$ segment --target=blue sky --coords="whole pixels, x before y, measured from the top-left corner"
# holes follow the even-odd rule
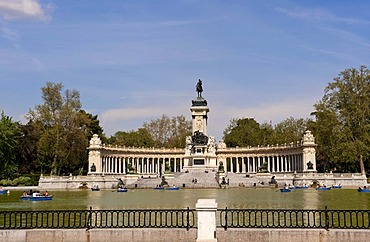
[[[222,138],[222,132],[232,118],[254,117],[259,123],[268,122],[277,123],[289,117],[308,118],[313,110],[313,105],[323,96],[325,86],[344,69],[369,64],[370,50],[370,1],[277,1],[171,0],[117,0],[105,1],[71,0],[0,0],[0,109],[17,121],[26,122],[25,114],[36,105],[42,103],[40,89],[49,81],[63,84],[65,89],[75,89],[80,92],[83,109],[98,117],[108,137],[118,131],[137,130],[146,121],[158,118],[163,114],[170,116],[184,115],[191,120],[190,101],[196,97],[195,86],[198,79],[203,79],[203,96],[207,99],[209,108],[208,133],[218,140]]]

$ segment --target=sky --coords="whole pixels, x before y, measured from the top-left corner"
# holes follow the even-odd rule
[[[253,0],[120,0],[93,1],[87,0],[0,0],[0,110],[15,121],[27,122],[25,115],[37,105],[42,104],[41,89],[47,82],[62,83],[64,88],[79,91],[82,109],[98,117],[107,137],[118,131],[138,130],[145,122],[160,118],[163,114],[171,117],[182,115],[191,121],[191,100],[196,98],[195,86],[199,78],[203,81],[203,97],[207,100],[210,111],[208,115],[208,134],[220,141],[224,130],[233,118],[255,118],[257,122],[276,124],[290,117],[299,118],[315,118],[309,115],[314,109],[313,105],[321,99],[327,84],[347,68],[358,68],[362,65],[369,66],[370,48],[370,1],[310,0],[305,1],[283,0],[277,1]]]

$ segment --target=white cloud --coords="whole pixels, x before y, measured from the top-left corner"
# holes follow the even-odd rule
[[[7,20],[31,19],[45,21],[50,19],[50,14],[54,9],[54,5],[50,4],[42,7],[38,0],[0,0],[0,17]]]
[[[354,18],[339,17],[334,14],[331,12],[324,9],[318,8],[312,9],[302,8],[288,9],[280,8],[276,8],[276,11],[283,13],[288,16],[293,18],[302,19],[310,21],[329,22],[337,22],[347,24],[363,24],[367,25],[370,24],[370,21]]]
[[[163,114],[171,117],[181,115],[185,115],[190,120],[191,116],[189,109],[191,107],[186,107],[186,105],[177,105],[175,104],[171,107],[166,106],[160,107],[155,107],[153,103],[153,107],[135,108],[124,108],[110,109],[103,112],[99,116],[100,121],[101,119],[101,124],[104,130],[107,135],[111,135],[118,131],[123,131],[136,130],[142,126],[144,122],[149,122],[150,120],[160,118]]]
[[[228,116],[238,118],[242,118],[247,117],[254,118],[260,123],[269,122],[271,121],[275,124],[282,121],[287,118],[291,117],[298,118],[308,118],[310,114],[314,109],[313,105],[320,99],[317,98],[307,98],[309,99],[289,100],[284,100],[280,102],[274,102],[264,103],[258,106],[242,109],[234,109],[232,108],[228,110]]]
[[[19,38],[19,36],[18,32],[15,31],[5,27],[0,27],[0,36],[6,39],[13,41],[17,41]]]
[[[210,112],[208,122],[208,135],[214,136],[219,141],[222,137],[224,129],[229,125],[231,119],[236,118],[253,118],[261,124],[265,122],[276,124],[290,117],[299,118],[309,118],[311,112],[315,110],[313,106],[320,98],[318,97],[312,97],[303,99],[288,99],[280,101],[274,101],[263,103],[257,106],[242,108],[236,108],[221,102],[209,103]],[[123,131],[136,130],[142,127],[143,123],[158,118],[163,114],[170,116],[184,115],[189,120],[191,120],[190,103],[173,103],[171,108],[167,106],[162,108],[157,106],[152,108],[148,107],[144,108],[125,108],[111,109],[104,112],[100,115],[101,124],[105,132],[108,136],[113,134],[118,131]]]

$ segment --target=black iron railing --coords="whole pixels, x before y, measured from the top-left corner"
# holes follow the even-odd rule
[[[0,211],[0,229],[23,229],[46,228],[51,228],[55,229],[60,228],[85,228],[88,226],[89,210],[60,210],[58,211]]]
[[[54,229],[76,229],[83,228],[87,229],[98,228],[184,228],[188,230],[191,228],[197,228],[197,218],[195,209],[159,209],[155,210],[147,209],[125,210],[93,210],[91,207],[90,210],[68,210],[46,211],[0,211],[0,229],[43,229],[47,228]],[[370,229],[370,210],[308,210],[254,209],[230,209],[226,208],[217,210],[217,226],[226,230],[229,228],[296,228],[311,229],[316,228],[327,229]]]
[[[184,228],[188,229],[196,227],[195,209],[173,209],[169,210],[165,209],[159,210],[91,210],[91,217],[89,225],[92,228]]]
[[[45,228],[60,229],[97,228],[184,228],[189,229],[196,226],[195,209],[150,210],[92,210],[90,207],[90,210],[79,210],[39,211],[0,211],[0,229],[40,229]]]
[[[223,209],[218,209],[219,222],[217,226],[225,229],[230,228],[300,228],[309,229],[313,228],[334,229],[370,229],[370,210],[328,210],[326,207],[325,210],[292,210],[270,209],[230,209],[227,208]]]

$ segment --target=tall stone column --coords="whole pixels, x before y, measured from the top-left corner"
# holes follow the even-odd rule
[[[103,168],[102,159],[101,155],[102,143],[98,135],[96,134],[95,133],[90,141],[90,144],[88,148],[89,150],[89,160],[88,171],[88,175],[101,175],[103,172]]]
[[[304,135],[303,138],[302,148],[303,147],[302,167],[303,172],[316,172],[316,158],[315,153],[316,155],[316,151],[315,147],[316,147],[314,136],[311,133],[311,131],[307,130]]]

